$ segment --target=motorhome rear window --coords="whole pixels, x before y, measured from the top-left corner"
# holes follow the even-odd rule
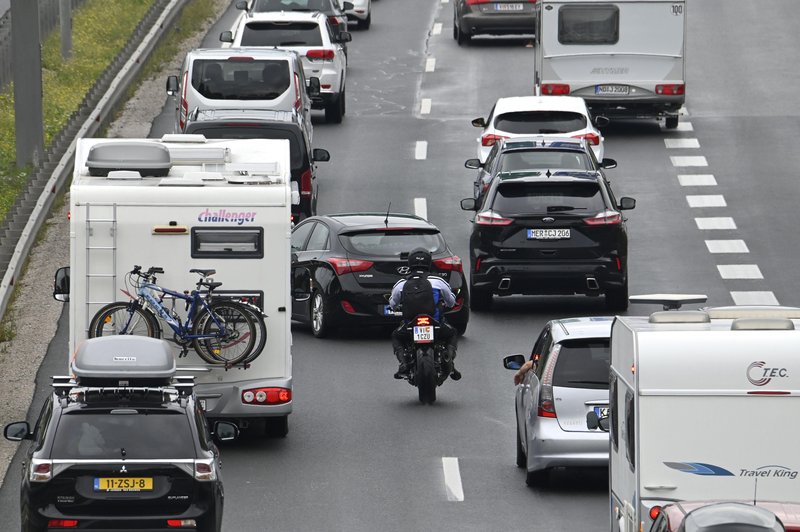
[[[553,375],[553,385],[562,387],[592,389],[609,389],[609,341],[605,339],[597,339],[595,340],[574,340],[561,342],[561,348]]]
[[[506,182],[500,184],[492,204],[492,209],[499,212],[509,214],[533,213],[537,214],[560,213],[583,215],[598,213],[606,208],[597,182],[588,181],[584,182],[554,183],[546,182]]]
[[[319,24],[315,22],[253,22],[244,26],[240,46],[275,46],[280,47],[303,46],[323,46],[322,35]]]
[[[340,240],[347,251],[360,255],[394,257],[398,257],[410,250],[421,247],[428,250],[432,254],[442,253],[447,247],[442,236],[438,231],[389,229],[391,230],[379,230],[345,234],[340,235]]]
[[[581,113],[562,111],[526,111],[518,112],[504,113],[497,116],[494,121],[494,126],[498,131],[516,134],[553,134],[568,133],[584,129],[587,125],[587,118]]]
[[[261,60],[234,56],[227,59],[216,59],[212,60],[198,59],[193,62],[191,81],[192,87],[206,98],[216,100],[274,100],[290,88],[290,74],[288,60]]]
[[[194,227],[191,231],[192,258],[263,258],[264,254],[263,245],[263,228],[200,228]],[[256,213],[248,212],[236,213],[224,211],[223,213],[209,213],[209,216],[224,217],[229,220],[233,218],[239,219],[254,218]]]
[[[558,37],[559,43],[567,45],[585,45],[616,44],[619,39],[619,10],[617,6],[611,5],[574,5],[560,7],[558,17]]]
[[[500,172],[513,172],[532,169],[571,169],[588,171],[593,170],[592,163],[585,153],[575,151],[555,150],[517,150],[504,153],[500,162]]]

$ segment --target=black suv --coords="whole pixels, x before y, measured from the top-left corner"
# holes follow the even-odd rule
[[[328,150],[317,148],[313,149],[311,144],[313,131],[311,123],[303,119],[300,113],[285,111],[250,109],[215,109],[213,110],[197,110],[191,115],[183,133],[203,134],[206,138],[249,138],[286,139],[290,140],[291,178],[299,192],[299,204],[292,204],[292,214],[296,221],[316,214],[317,203],[316,162],[325,162],[331,160]]]
[[[21,529],[28,532],[67,528],[97,530],[178,530],[217,531],[221,527],[223,508],[223,487],[220,473],[219,452],[211,437],[204,415],[194,399],[192,377],[175,377],[175,362],[169,345],[162,340],[133,336],[116,336],[87,340],[77,351],[72,367],[75,377],[53,377],[54,393],[45,403],[33,432],[26,421],[8,424],[3,434],[11,441],[32,440],[24,459],[21,490]],[[219,421],[214,424],[215,438],[221,441],[235,438],[239,431],[234,424]]]
[[[626,197],[617,202],[607,181],[600,172],[547,171],[501,175],[494,179],[481,205],[473,197],[461,201],[462,210],[477,210],[470,241],[471,274],[470,279],[471,308],[477,310],[485,309],[491,305],[492,295],[531,294],[570,294],[605,295],[607,308],[623,311],[628,306],[627,237],[625,220],[620,211],[635,208],[635,199]]]

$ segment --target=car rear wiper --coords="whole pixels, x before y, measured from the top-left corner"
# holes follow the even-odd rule
[[[608,384],[607,380],[602,381],[584,380],[568,380],[567,382],[571,384],[599,384],[597,385],[604,384]]]
[[[286,41],[284,42],[280,42],[279,46],[295,46],[299,45],[302,46],[307,45],[307,43],[303,41]]]
[[[567,211],[576,210],[585,210],[585,207],[578,207],[563,205],[554,205],[552,206],[547,206],[547,212]]]
[[[563,133],[565,132],[555,129],[540,129],[538,133],[539,134],[558,134]]]

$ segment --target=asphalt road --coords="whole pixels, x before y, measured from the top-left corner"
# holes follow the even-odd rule
[[[420,406],[413,388],[391,377],[396,367],[388,339],[372,331],[348,330],[328,340],[315,340],[305,328],[294,327],[295,403],[287,439],[269,440],[252,433],[222,448],[226,494],[225,529],[229,531],[292,530],[522,530],[547,531],[602,530],[607,528],[607,474],[601,470],[557,471],[549,487],[534,489],[524,486],[524,474],[514,466],[514,423],[512,374],[501,367],[502,354],[528,352],[543,322],[557,317],[604,314],[602,300],[579,297],[497,299],[491,313],[474,313],[460,346],[458,362],[464,378],[441,387],[435,406]],[[689,4],[687,111],[680,130],[666,131],[654,122],[618,122],[605,129],[607,157],[616,158],[620,167],[608,172],[617,194],[636,197],[637,209],[629,212],[631,293],[706,293],[712,305],[769,301],[798,305],[796,205],[799,196],[795,173],[800,164],[795,138],[800,126],[796,89],[799,85],[795,57],[800,44],[793,4],[779,0],[706,0]],[[458,209],[458,199],[471,196],[472,171],[463,168],[463,160],[475,156],[476,133],[469,120],[486,115],[497,97],[531,93],[533,56],[526,39],[476,39],[471,47],[458,47],[452,37],[452,1],[383,0],[373,3],[373,25],[369,31],[353,31],[347,87],[347,114],[342,125],[325,124],[321,113],[315,114],[315,145],[330,150],[332,161],[320,165],[320,213],[384,210],[414,212],[414,198],[426,198],[429,219],[440,227],[455,252],[466,258],[470,215]],[[13,465],[0,495],[0,513],[18,520],[18,465]],[[465,500],[448,501],[442,457],[457,457]],[[64,352],[53,348],[40,375],[61,370]],[[704,157],[706,166],[679,167],[671,157]],[[152,137],[169,129],[170,105],[154,125]],[[700,229],[706,218],[725,219],[732,229]],[[665,140],[696,139],[698,148],[670,148]],[[736,241],[734,253],[715,253],[718,240]],[[714,186],[686,185],[699,176],[713,176]],[[218,31],[232,20],[230,12],[204,45],[215,46]],[[425,159],[418,159],[419,141],[428,142]],[[423,99],[430,99],[430,114],[420,114]],[[653,307],[631,307],[631,314],[653,311]]]

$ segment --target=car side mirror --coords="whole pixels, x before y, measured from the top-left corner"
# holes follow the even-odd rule
[[[518,370],[525,364],[526,360],[524,355],[520,354],[512,354],[514,355],[509,355],[503,358],[503,364],[504,368],[511,370]]]
[[[12,441],[20,441],[33,438],[28,421],[22,421],[20,422],[16,422],[6,425],[4,429],[4,435],[7,440]]]
[[[607,126],[610,122],[609,118],[605,116],[596,116],[598,117],[594,117],[593,122],[597,127],[603,127]]]
[[[328,151],[324,149],[316,148],[312,150],[312,157],[313,161],[318,162],[326,162],[330,161],[330,155]]]
[[[475,198],[466,198],[461,200],[460,204],[462,210],[469,211],[475,211],[477,206]]]
[[[464,164],[465,168],[472,169],[479,169],[483,167],[483,164],[481,164],[480,160],[476,158],[472,158],[474,159],[470,159],[466,160]]]
[[[178,81],[178,77],[174,75],[167,76],[166,85],[166,94],[170,96],[174,96],[178,94],[179,90]]]
[[[620,198],[619,210],[630,210],[635,208],[636,204],[636,199],[629,197]]]
[[[342,9],[346,11],[352,10],[354,9],[354,5],[352,2],[348,2],[346,1],[342,3]]]
[[[219,41],[227,43],[233,43],[233,33],[230,31],[224,31],[220,33],[219,37]]]
[[[246,10],[247,8],[247,1],[245,0],[240,0],[235,3],[235,8],[238,10]]]
[[[216,440],[221,442],[234,440],[238,438],[239,434],[239,429],[235,424],[227,421],[216,421],[213,426],[214,430],[213,436],[214,436]]]
[[[482,128],[486,127],[486,123],[484,118],[483,117],[479,117],[472,120],[471,123],[474,127],[481,128]]]
[[[336,42],[341,43],[351,42],[352,40],[352,36],[350,32],[344,31],[342,31],[338,33],[337,37]]]
[[[600,418],[594,411],[589,411],[586,416],[587,428],[593,430],[599,429],[605,432],[609,432],[609,417]]]
[[[63,302],[69,302],[70,284],[70,266],[62,267],[56,270],[54,277],[54,284],[53,295],[54,299]]]
[[[320,81],[318,77],[312,77],[308,79],[307,95],[313,98],[319,97],[321,92],[321,85]]]
[[[600,164],[601,168],[608,169],[612,169],[617,167],[617,163],[616,160],[608,158],[604,158],[601,162]]]

